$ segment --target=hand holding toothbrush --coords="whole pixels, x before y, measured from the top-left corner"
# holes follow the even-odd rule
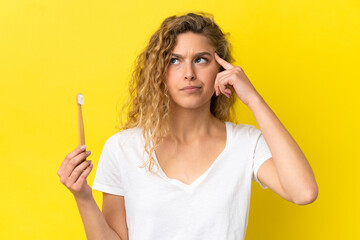
[[[87,161],[86,159],[91,153],[91,151],[84,151],[86,150],[84,134],[84,130],[82,117],[81,106],[83,103],[83,95],[79,94],[77,96],[78,111],[79,117],[78,116],[79,126],[79,146],[66,156],[61,165],[57,173],[60,178],[60,182],[66,186],[73,194],[75,198],[79,198],[83,199],[88,198],[92,196],[92,189],[88,184],[86,178],[90,173],[93,167],[91,160]]]

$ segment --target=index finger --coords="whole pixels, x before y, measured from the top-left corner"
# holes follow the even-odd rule
[[[86,147],[85,145],[81,146],[79,144],[79,146],[66,156],[66,158],[71,159],[78,155],[80,153],[84,151],[85,151]]]
[[[61,167],[60,165],[59,171],[62,171],[69,160],[73,158],[82,152],[85,151],[86,147],[85,145],[81,146],[79,145],[78,147],[68,154],[62,162]]]
[[[234,67],[233,65],[229,63],[226,60],[222,59],[216,52],[214,53],[215,59],[224,69],[230,69]]]

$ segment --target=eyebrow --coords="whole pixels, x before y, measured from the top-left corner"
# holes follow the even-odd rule
[[[208,52],[201,52],[197,53],[193,56],[196,57],[202,56],[206,55],[213,56]],[[183,56],[179,54],[173,53],[170,55],[183,59]]]

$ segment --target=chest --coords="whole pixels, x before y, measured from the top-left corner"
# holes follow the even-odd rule
[[[188,185],[189,185],[207,171],[224,149],[226,144],[226,139],[208,139],[188,144],[173,144],[165,142],[155,149],[155,153],[161,168],[168,178],[176,179]]]

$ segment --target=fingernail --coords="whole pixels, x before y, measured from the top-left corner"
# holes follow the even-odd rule
[[[91,153],[90,149],[89,151],[86,151],[87,156],[88,155],[92,154]]]
[[[86,145],[83,145],[79,148],[82,150],[86,149]]]

